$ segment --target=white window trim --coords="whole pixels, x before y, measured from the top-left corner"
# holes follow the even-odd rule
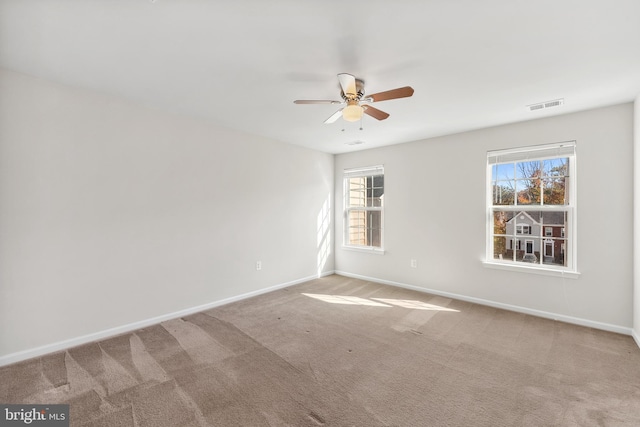
[[[567,141],[565,142],[512,149],[491,151],[487,153],[487,162],[486,183],[485,187],[486,195],[487,228],[486,233],[486,253],[483,265],[488,268],[578,279],[580,275],[577,263],[577,216],[576,141]],[[567,212],[569,224],[562,237],[566,238],[565,243],[565,255],[570,262],[567,267],[538,264],[529,265],[516,261],[493,258],[493,222],[492,165],[502,163],[509,163],[528,160],[541,160],[559,157],[570,157],[569,174],[570,178],[568,190],[571,200],[570,206],[556,206],[550,207],[542,205],[534,207],[538,210],[562,210]],[[501,209],[517,211],[521,210],[522,206],[516,205],[512,206],[500,206]],[[527,209],[533,208],[528,204]]]
[[[543,275],[575,279],[580,278],[580,273],[568,270],[549,268],[540,268],[537,264],[530,266],[521,265],[521,263],[516,264],[508,261],[496,262],[484,261],[482,265],[486,268],[510,271]]]
[[[379,255],[381,255],[385,254],[385,250],[382,248],[367,246],[359,246],[349,245],[345,243],[344,245],[343,243],[343,249],[345,250],[357,252],[368,253]]]
[[[385,226],[384,203],[379,207],[369,207],[365,209],[368,211],[377,211],[381,212],[381,224],[380,247],[372,246],[368,246],[352,245],[348,243],[349,226],[348,221],[348,214],[349,210],[348,197],[347,178],[380,175],[384,175],[384,165],[378,165],[374,166],[348,169],[343,170],[343,241],[342,248],[351,251],[376,254],[381,255],[385,253],[384,246],[385,240],[384,236],[385,232]]]

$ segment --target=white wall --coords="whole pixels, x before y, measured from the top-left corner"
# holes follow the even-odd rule
[[[333,198],[333,156],[260,138],[199,121],[129,104],[116,98],[57,85],[13,72],[0,71],[0,304],[0,362],[34,355],[34,348],[52,349],[52,345],[228,298],[311,277],[334,269],[332,254],[324,257],[326,264],[319,267],[318,221]],[[262,260],[263,269],[256,272],[255,261]],[[325,222],[322,238],[332,225]]]
[[[633,241],[633,104],[624,104],[606,108],[559,116],[336,156],[335,172],[336,214],[336,271],[482,300],[586,324],[629,333],[632,325]],[[554,277],[484,268],[482,262],[485,255],[485,190],[486,154],[488,150],[557,142],[577,140],[578,208],[578,266],[581,276],[577,279]],[[342,169],[385,164],[385,255],[376,255],[342,249]],[[418,269],[410,268],[410,258],[417,259]]]
[[[633,302],[633,335],[636,342],[640,347],[640,94],[635,98],[634,109],[634,279]]]

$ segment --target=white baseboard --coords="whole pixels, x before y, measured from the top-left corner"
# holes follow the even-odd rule
[[[307,277],[269,287],[197,306],[175,312],[101,331],[70,339],[6,355],[0,357],[0,367],[47,354],[68,349],[77,346],[130,332],[166,321],[186,316],[220,306],[245,299],[318,278],[318,276]],[[333,270],[329,273],[323,273],[322,276],[334,274]]]
[[[559,321],[602,330],[633,336],[636,342],[640,347],[640,338],[631,328],[564,315],[518,306],[472,297],[431,289],[416,286],[402,283],[340,271],[335,271],[335,274],[389,285],[413,290],[421,292],[450,298],[492,307]]]
[[[324,277],[329,276],[335,274],[336,274],[336,272],[335,270],[331,270],[331,271],[324,272],[319,275],[319,277]]]
[[[630,328],[536,310],[462,295],[445,292],[367,276],[332,270],[320,274],[299,279],[201,305],[105,330],[66,340],[6,355],[0,357],[0,367],[36,357],[104,339],[130,332],[166,321],[186,316],[220,306],[312,280],[334,274],[376,282],[426,293],[479,304],[565,322],[623,334],[632,336],[640,348],[640,335],[634,330]]]

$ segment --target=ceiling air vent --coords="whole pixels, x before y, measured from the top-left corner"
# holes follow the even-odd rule
[[[558,99],[554,100],[546,101],[545,102],[528,105],[527,108],[531,111],[541,110],[543,109],[555,107],[560,106],[564,104],[564,99]]]
[[[364,141],[348,141],[350,142],[345,142],[346,145],[357,145],[364,144]]]

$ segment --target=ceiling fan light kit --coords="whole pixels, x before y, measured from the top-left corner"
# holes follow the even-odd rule
[[[385,112],[368,105],[370,103],[413,96],[414,91],[412,87],[408,86],[374,94],[364,97],[364,81],[356,78],[352,74],[342,73],[337,75],[340,85],[341,90],[340,95],[343,101],[327,100],[295,100],[294,104],[347,104],[345,107],[337,111],[324,122],[327,124],[335,122],[341,115],[345,121],[354,122],[359,120],[366,114],[378,120],[384,120],[390,116]]]
[[[348,105],[342,111],[342,115],[345,121],[354,122],[360,120],[364,113],[364,109],[354,101],[350,101]]]

